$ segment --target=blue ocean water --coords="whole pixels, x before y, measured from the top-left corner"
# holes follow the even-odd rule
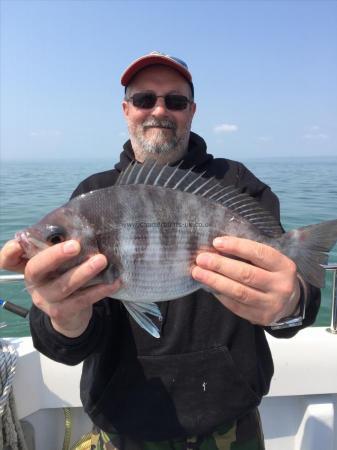
[[[90,174],[112,168],[115,161],[103,160],[88,160],[84,161],[74,160],[42,160],[40,161],[2,161],[0,168],[0,246],[13,237],[16,231],[34,223],[51,210],[66,202],[78,183]],[[280,198],[283,227],[288,230],[321,221],[337,218],[337,157],[329,158],[292,158],[248,159],[243,161],[253,173],[271,187]],[[7,326],[0,329],[0,336],[22,336],[30,334],[26,321],[0,308],[0,322],[6,322]],[[0,284],[0,297],[29,308],[31,304],[30,297],[25,291],[22,283],[8,285]],[[316,324],[321,326],[330,324],[331,293],[332,277],[328,273],[323,295],[322,306]],[[337,262],[337,246],[331,253],[330,262]]]

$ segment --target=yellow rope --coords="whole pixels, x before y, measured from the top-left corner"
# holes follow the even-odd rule
[[[69,450],[71,434],[72,430],[72,419],[71,410],[68,406],[67,408],[63,408],[65,419],[65,431],[63,445],[62,450]]]
[[[73,444],[70,450],[90,450],[91,448],[91,441],[92,443],[91,437],[91,433],[88,433],[84,435],[74,444]]]
[[[70,442],[73,423],[72,415],[71,410],[68,406],[67,408],[63,408],[65,419],[65,432],[62,450],[91,450],[92,438],[92,433],[88,433],[84,435],[76,442],[70,447]]]

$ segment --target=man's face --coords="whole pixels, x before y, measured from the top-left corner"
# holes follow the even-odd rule
[[[137,160],[143,160],[150,155],[153,157],[157,155],[165,157],[165,159],[173,161],[184,155],[187,149],[192,119],[195,112],[196,107],[195,103],[189,103],[186,109],[177,111],[167,109],[164,98],[160,97],[152,109],[143,109],[133,106],[132,101],[123,101],[123,110],[128,126],[131,141]],[[152,66],[141,71],[135,77],[128,89],[127,93],[129,97],[136,93],[145,92],[152,92],[159,96],[164,96],[167,94],[182,94],[192,101],[190,87],[185,79],[176,71],[165,66]]]

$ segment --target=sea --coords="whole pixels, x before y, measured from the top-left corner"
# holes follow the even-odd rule
[[[1,161],[0,170],[0,246],[13,237],[15,232],[33,224],[51,210],[66,202],[78,183],[90,174],[112,168],[116,161],[104,159],[88,160],[50,160],[35,161]],[[264,158],[242,160],[247,168],[272,188],[280,199],[282,223],[286,230],[323,221],[337,218],[337,155],[336,157],[304,158]],[[26,336],[30,335],[28,321],[0,308],[0,337],[11,336]],[[0,298],[7,300],[30,309],[31,300],[22,282],[7,284],[0,284]],[[322,305],[314,326],[326,326],[330,325],[332,289],[332,273],[326,273],[326,287],[322,291]],[[330,254],[330,263],[337,263],[337,245]],[[9,272],[0,271],[1,275]]]

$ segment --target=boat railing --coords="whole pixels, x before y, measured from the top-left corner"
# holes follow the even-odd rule
[[[326,271],[333,272],[332,288],[331,317],[331,323],[329,328],[327,328],[327,331],[334,334],[337,334],[337,263],[333,263],[326,265],[322,265],[322,266]]]
[[[332,264],[322,265],[322,267],[328,272],[333,272],[332,288],[331,317],[331,322],[330,327],[327,328],[327,331],[334,334],[337,334],[337,263],[330,263]],[[0,276],[0,283],[11,283],[25,280],[23,274],[5,274]],[[0,326],[1,329],[1,323]]]

